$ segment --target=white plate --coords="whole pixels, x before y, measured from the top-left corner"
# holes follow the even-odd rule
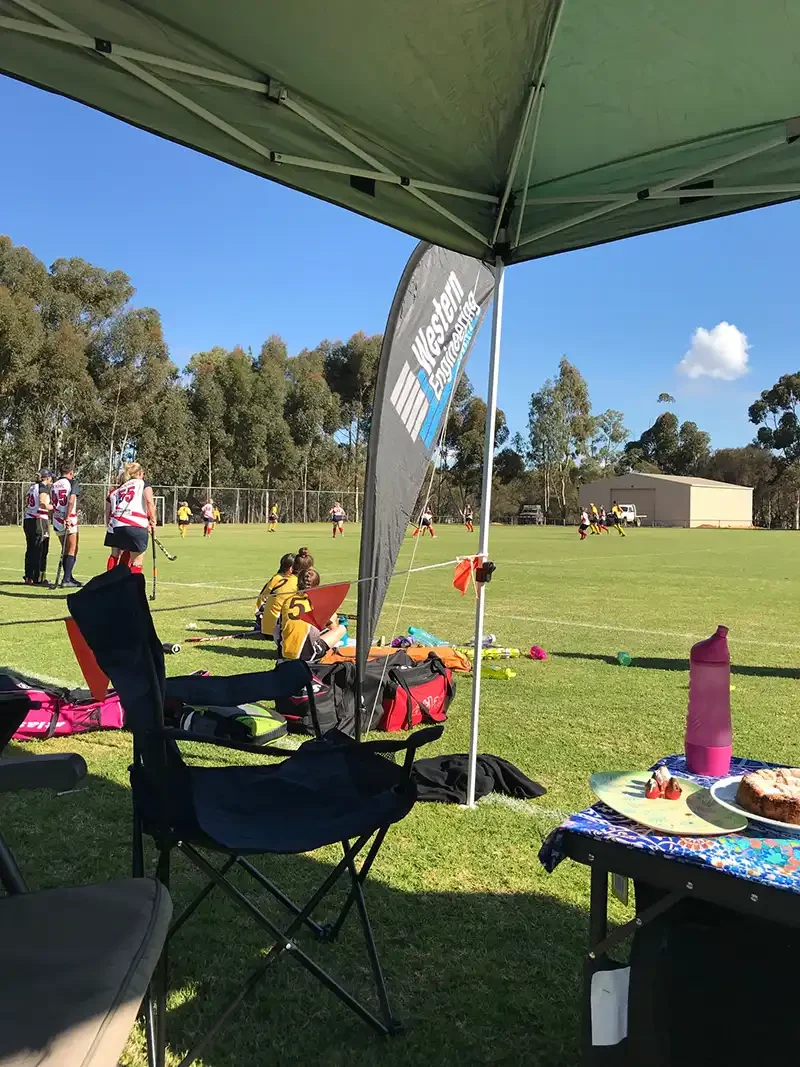
[[[710,787],[711,794],[718,803],[730,811],[745,817],[749,820],[781,829],[791,831],[800,838],[800,825],[776,820],[761,816],[748,811],[735,801],[739,783],[744,775],[735,775],[720,780]]]

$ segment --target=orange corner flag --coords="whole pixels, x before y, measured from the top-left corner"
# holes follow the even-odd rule
[[[77,660],[92,696],[97,701],[101,701],[106,697],[109,686],[109,680],[99,666],[92,651],[87,644],[74,619],[69,618],[65,620],[68,636]]]
[[[344,601],[350,589],[350,582],[305,590],[304,594],[310,605],[310,609],[299,617],[304,621],[309,622],[321,630],[325,628],[332,617],[339,609]]]
[[[470,583],[473,571],[477,568],[480,562],[480,556],[461,559],[457,564],[454,573],[453,586],[461,592],[462,596],[465,594]]]

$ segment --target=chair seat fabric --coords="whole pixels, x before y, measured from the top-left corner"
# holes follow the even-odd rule
[[[416,800],[416,789],[403,769],[341,735],[330,733],[318,741],[308,741],[282,763],[264,766],[211,768],[191,767],[189,772],[194,810],[199,827],[212,844],[235,853],[300,853],[370,833],[404,818]]]
[[[169,893],[156,880],[140,878],[16,895],[0,899],[0,1067],[116,1067],[166,938],[172,909]]]

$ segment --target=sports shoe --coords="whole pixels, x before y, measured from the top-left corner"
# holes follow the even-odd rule
[[[32,586],[35,584],[34,579],[30,578],[24,578],[23,580],[24,584],[28,586]]]
[[[71,587],[82,588],[84,583],[81,582],[73,578],[69,579],[65,579],[61,581],[61,587]]]

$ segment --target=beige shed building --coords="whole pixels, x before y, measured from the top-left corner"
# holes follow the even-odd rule
[[[745,528],[753,526],[753,488],[701,478],[643,473],[631,473],[589,483],[581,487],[579,495],[581,505],[587,507],[591,502],[609,509],[614,499],[621,505],[631,504],[635,506],[637,514],[642,516],[642,526],[699,527],[703,526]]]

